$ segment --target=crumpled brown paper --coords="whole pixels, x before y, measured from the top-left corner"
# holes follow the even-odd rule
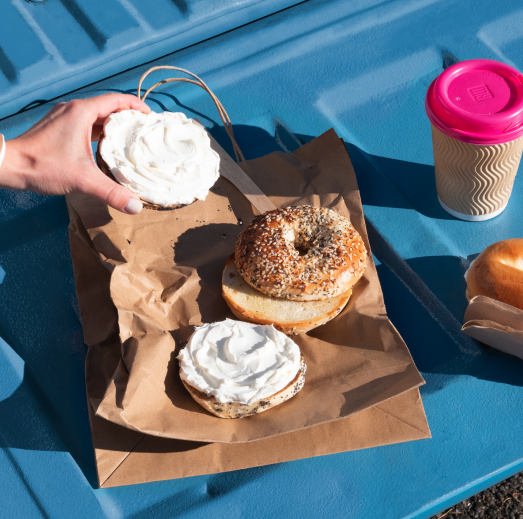
[[[110,241],[101,233],[95,231],[99,221],[112,221],[107,209],[91,200],[72,195],[67,201],[71,219],[69,231],[76,286],[84,332],[84,338],[89,347],[86,363],[86,379],[89,414],[99,485],[103,488],[234,470],[303,458],[426,438],[431,438],[418,388],[414,388],[358,413],[354,413],[343,419],[261,440],[242,443],[209,443],[163,438],[138,432],[115,424],[95,414],[95,409],[103,399],[122,358],[118,321],[118,312],[111,298],[110,281],[113,264],[110,256],[101,257],[93,242],[110,249]],[[295,189],[297,196],[304,190],[311,191],[319,182],[313,178],[323,166],[325,159],[320,152],[323,146],[332,147],[341,168],[338,172],[342,183],[351,180],[347,189],[361,211],[360,197],[353,193],[356,183],[352,166],[344,148],[333,132],[329,132],[300,150],[307,153],[295,158],[291,156],[267,157],[272,164],[273,159],[288,161],[293,165],[303,162],[304,178]],[[254,175],[260,172],[264,175],[264,157],[247,165]],[[226,209],[227,220],[221,229],[236,229],[234,218]],[[268,194],[281,193],[288,198],[281,186],[275,184],[275,190],[268,189]],[[361,233],[363,226],[361,215],[357,221],[353,215],[353,221]],[[321,189],[317,197],[337,198],[337,192],[327,196]],[[236,198],[238,194],[221,181],[217,187],[224,186]],[[74,206],[83,206],[83,222]],[[216,417],[217,426],[226,422]],[[300,179],[299,169],[292,180]],[[366,314],[372,315],[370,307]],[[231,207],[238,207],[236,201]]]
[[[463,332],[473,338],[499,350],[516,356],[523,359],[523,311],[512,306],[484,296],[475,296],[469,303],[464,318]]]
[[[71,233],[97,252],[106,272],[106,286],[99,285],[94,294],[78,287],[86,285],[76,280],[85,338],[89,348],[86,371],[88,396],[97,416],[138,432],[161,437],[202,442],[247,442],[271,437],[342,419],[418,387],[424,382],[416,368],[405,344],[387,317],[375,267],[370,256],[365,275],[356,285],[349,303],[343,312],[331,322],[296,338],[308,366],[305,386],[296,397],[269,412],[243,419],[222,420],[204,411],[190,396],[180,381],[176,356],[196,325],[233,317],[221,295],[221,273],[240,231],[254,216],[250,202],[228,181],[221,177],[205,200],[175,211],[157,211],[146,209],[136,216],[124,215],[86,196],[70,195],[67,200],[71,210]],[[277,152],[241,165],[274,204],[281,207],[293,204],[309,204],[329,207],[350,218],[370,251],[355,174],[345,146],[332,129],[291,154]],[[81,251],[72,247],[75,276],[82,276]],[[99,297],[108,290],[114,307],[107,300],[101,305]],[[114,332],[117,328],[121,345],[117,351]]]

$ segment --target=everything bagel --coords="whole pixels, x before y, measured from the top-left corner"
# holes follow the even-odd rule
[[[367,252],[360,236],[348,219],[330,209],[310,206],[293,206],[283,209],[276,209],[254,218],[238,237],[235,248],[235,261],[238,272],[250,286],[269,296],[302,301],[322,300],[334,297],[352,288],[363,274],[366,264]]]
[[[523,310],[523,239],[517,238],[497,242],[487,247],[471,264],[466,274],[467,286],[467,299],[469,300],[478,295],[483,295]]]

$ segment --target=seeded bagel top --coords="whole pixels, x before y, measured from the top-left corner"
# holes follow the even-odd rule
[[[367,253],[361,237],[351,224],[349,220],[330,209],[310,206],[291,206],[286,208],[274,210],[254,218],[238,237],[235,248],[235,262],[239,273],[248,284],[261,292],[270,296],[303,301],[328,299],[348,290],[362,277],[366,265]]]

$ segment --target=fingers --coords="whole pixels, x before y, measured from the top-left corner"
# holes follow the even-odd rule
[[[89,118],[93,125],[91,136],[91,142],[98,141],[100,135],[103,128],[103,124],[106,118],[112,113],[123,110],[130,109],[138,110],[147,114],[152,110],[142,101],[134,95],[110,93],[85,100],[89,111]]]
[[[142,210],[143,205],[137,196],[105,175],[99,170],[93,166],[94,171],[85,176],[81,186],[78,191],[88,195],[96,197],[108,205],[126,214],[137,214]]]
[[[151,111],[147,105],[136,96],[127,94],[111,93],[83,100],[90,111],[92,118],[93,124],[102,124],[106,117],[112,113],[123,110],[132,109],[140,111],[147,114]]]
[[[109,93],[103,95],[85,99],[74,99],[68,102],[57,103],[45,116],[26,133],[44,128],[63,116],[74,123],[85,124],[89,127],[93,127],[90,136],[91,142],[98,141],[105,119],[112,113],[129,109],[137,110],[147,114],[152,110],[142,101],[134,95],[113,93]]]

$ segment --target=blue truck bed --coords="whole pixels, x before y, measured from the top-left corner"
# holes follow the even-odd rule
[[[152,519],[162,517],[338,517],[391,519],[426,518],[523,469],[523,445],[520,432],[523,425],[523,361],[477,343],[460,332],[466,306],[464,273],[472,257],[494,241],[523,235],[523,178],[517,176],[510,204],[499,217],[483,223],[457,221],[441,209],[436,198],[430,126],[424,111],[424,96],[429,83],[450,64],[472,58],[498,59],[523,70],[523,10],[516,0],[496,3],[467,0],[310,1],[291,6],[295,2],[164,2],[145,10],[142,2],[127,0],[89,3],[78,0],[47,0],[39,4],[15,0],[3,2],[0,18],[0,129],[8,140],[20,134],[42,117],[55,102],[113,91],[134,93],[139,75],[155,64],[170,64],[193,71],[204,79],[227,109],[247,159],[279,150],[290,151],[333,127],[346,144],[358,178],[371,243],[389,317],[404,338],[426,383],[421,392],[433,439],[291,462],[236,472],[108,489],[97,489],[85,394],[84,362],[86,353],[75,293],[67,232],[68,218],[64,199],[0,190],[0,447],[0,517]],[[199,119],[230,153],[226,134],[207,94],[187,85],[175,85],[149,96],[151,109],[181,111]],[[69,16],[79,25],[57,23]]]

